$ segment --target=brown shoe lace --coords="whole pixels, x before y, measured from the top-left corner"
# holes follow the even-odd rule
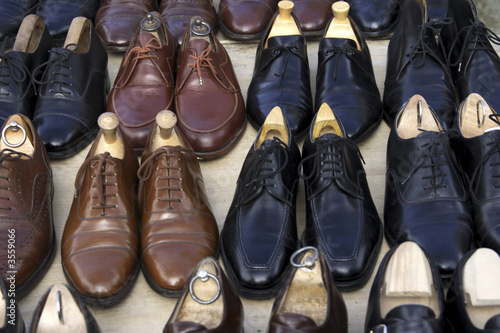
[[[162,48],[162,46],[160,41],[154,36],[143,46],[137,46],[133,47],[127,55],[124,63],[128,63],[129,59],[134,56],[133,60],[143,59],[148,58],[154,58],[158,59],[158,56],[153,52]]]
[[[196,61],[186,66],[191,67],[197,71],[198,76],[200,84],[201,87],[203,84],[201,72],[201,68],[208,68],[212,74],[220,80],[221,80],[220,76],[217,73],[212,63],[212,58],[208,57],[212,49],[211,45],[210,45],[204,50],[203,50],[199,56],[190,55],[190,57],[194,59]]]
[[[13,170],[4,164],[5,161],[14,160],[20,159],[24,157],[32,158],[26,154],[9,149],[5,149],[0,152],[0,168],[5,169],[9,172]],[[10,177],[8,176],[0,175],[0,179],[5,181],[10,182]],[[0,185],[0,190],[10,191],[11,190],[8,186]],[[5,210],[11,210],[10,204],[9,206],[8,202],[6,206],[0,206],[0,209]],[[0,196],[0,199],[3,200],[10,201],[10,196]]]

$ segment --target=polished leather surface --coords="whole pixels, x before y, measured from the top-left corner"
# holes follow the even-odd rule
[[[450,2],[452,3],[455,1],[451,0],[426,0],[426,4],[427,14],[429,18],[429,20],[437,20],[448,17],[448,7]]]
[[[349,138],[357,142],[365,138],[377,128],[382,118],[382,105],[379,91],[376,83],[369,49],[364,39],[357,33],[362,50],[358,50],[356,44],[353,40],[337,38],[323,38],[320,42],[318,53],[318,66],[316,78],[316,89],[315,106],[316,112],[324,102],[329,105],[343,124]]]
[[[204,22],[208,24],[214,32],[217,31],[218,25],[217,14],[212,0],[162,0],[158,10],[161,14],[165,23],[179,46],[182,44],[184,35],[190,23],[191,17],[200,16]]]
[[[140,261],[139,256],[138,204],[136,195],[138,162],[135,153],[127,140],[123,137],[124,154],[122,159],[113,157],[109,153],[93,154],[102,135],[102,130],[97,137],[78,173],[75,182],[75,192],[73,202],[65,226],[61,244],[61,253],[63,270],[68,281],[77,291],[80,297],[87,303],[100,306],[109,306],[118,302],[125,296],[132,286],[138,273]]]
[[[28,157],[19,153],[14,149],[3,149],[0,153],[0,174],[1,178],[0,197],[0,224],[2,228],[0,235],[0,244],[4,244],[6,250],[0,255],[1,273],[5,280],[12,276],[9,272],[15,271],[16,296],[20,298],[30,291],[40,280],[52,261],[56,242],[54,231],[52,211],[53,184],[52,173],[47,154],[39,137],[27,117],[20,115],[24,123],[22,125],[27,134],[31,136],[34,149],[33,154]],[[9,262],[12,258],[12,253],[7,252],[8,241],[11,229],[15,230],[15,263]],[[2,130],[12,122],[11,116],[4,125]]]
[[[217,273],[215,275],[220,284],[220,294],[215,302],[222,300],[223,313],[214,314],[212,311],[219,311],[219,306],[197,304],[197,306],[206,308],[206,316],[212,318],[204,318],[210,321],[214,316],[221,317],[220,322],[217,327],[207,328],[201,323],[197,323],[189,321],[179,321],[179,314],[182,312],[188,312],[193,311],[185,303],[186,298],[191,298],[188,287],[184,288],[183,293],[177,302],[175,307],[164,329],[164,333],[230,333],[243,333],[243,328],[244,316],[243,307],[240,299],[232,287],[223,270],[215,257],[208,257],[201,260],[190,276],[189,281],[195,278],[203,265],[209,265],[213,267]]]
[[[277,13],[271,21],[257,48],[253,76],[247,92],[247,112],[250,123],[257,129],[261,127],[270,111],[276,106],[280,107],[290,127],[295,138],[304,135],[308,128],[313,114],[313,104],[311,95],[309,62],[308,62],[306,41],[304,35],[282,36],[269,37],[267,48],[264,47],[268,34],[277,15]]]
[[[228,54],[213,32],[205,37],[198,37],[187,30],[178,56],[175,93],[175,102],[179,128],[191,145],[199,158],[210,159],[218,157],[228,152],[236,143],[243,133],[246,124],[245,107],[244,101],[238,81]]]
[[[227,273],[237,288],[240,294],[252,298],[269,298],[276,294],[289,267],[289,258],[298,246],[295,205],[298,187],[298,179],[297,168],[300,161],[300,153],[298,147],[291,137],[290,131],[290,143],[287,145],[276,139],[264,141],[257,150],[255,141],[250,149],[243,164],[237,183],[235,194],[224,224],[221,234],[221,244],[222,256]]]
[[[72,156],[80,151],[88,145],[98,132],[97,118],[106,108],[106,93],[109,88],[107,69],[107,53],[95,30],[90,22],[90,32],[87,38],[82,39],[89,44],[88,49],[79,44],[76,53],[71,46],[67,48],[52,48],[48,61],[37,68],[36,72],[43,72],[43,76],[40,82],[40,89],[33,117],[33,122],[51,158],[64,158]]]
[[[147,13],[156,9],[156,0],[105,0],[100,7],[96,14],[95,21],[95,27],[97,32],[101,38],[106,48],[111,51],[126,51],[140,25],[141,20],[145,17]]]
[[[2,304],[2,308],[6,309],[2,315],[4,318],[2,319],[4,323],[0,330],[1,333],[25,333],[25,324],[23,319],[22,314],[17,304],[15,297],[11,291],[10,293],[12,297],[9,296],[9,292],[6,286],[4,279],[0,278],[1,298]],[[14,309],[14,313],[11,312],[13,307]],[[11,281],[7,280],[9,284],[9,286]],[[12,318],[14,314],[15,318]]]
[[[113,86],[107,101],[107,111],[116,113],[120,120],[120,129],[129,140],[135,150],[141,152],[154,124],[156,115],[163,110],[174,110],[174,82],[177,46],[172,36],[162,23],[158,31],[159,39],[151,33],[139,28],[134,37],[123,59]]]
[[[448,127],[451,127],[455,116],[457,104],[451,72],[435,38],[435,34],[443,25],[449,24],[451,20],[436,22],[428,22],[421,4],[416,0],[404,0],[401,18],[392,37],[388,47],[387,68],[383,101],[384,116],[389,125],[391,125],[398,111],[406,101],[416,94],[422,95],[430,106],[434,109]]]
[[[81,16],[88,18],[90,21],[94,22],[96,14],[101,4],[101,0],[39,0],[36,14],[44,19],[44,21],[48,28],[50,33],[55,40],[63,41],[69,29],[73,19],[76,17]]]
[[[422,131],[416,138],[402,139],[394,127],[388,138],[384,222],[386,239],[391,246],[407,241],[414,241],[427,252],[438,267],[443,277],[449,277],[464,254],[473,247],[472,216],[468,202],[468,194],[464,183],[455,163],[455,158],[451,149],[447,135],[443,132]]]
[[[0,41],[2,41],[6,38],[10,38],[15,36],[25,16],[34,12],[37,6],[38,0],[4,0],[0,2]]]
[[[379,0],[375,1],[359,0],[346,0],[350,5],[349,15],[356,23],[358,27],[365,37],[370,38],[379,38],[388,37],[394,30],[399,20],[400,12],[400,0]]]
[[[254,39],[259,39],[264,32],[269,22],[277,10],[278,0],[221,0],[219,6],[219,25],[222,31],[230,38],[239,40]]]
[[[305,180],[306,204],[306,225],[302,240],[304,246],[315,246],[322,253],[336,283],[341,290],[351,290],[361,288],[368,280],[376,262],[383,236],[382,223],[372,200],[365,173],[360,157],[360,152],[356,145],[349,139],[340,137],[332,133],[326,134],[312,142],[312,128],[303,145],[302,176]]]
[[[138,173],[141,182],[139,200],[141,207],[141,239],[142,267],[147,281],[154,290],[163,296],[178,296],[184,287],[193,270],[201,259],[208,256],[216,256],[218,249],[219,230],[207,196],[201,169],[195,154],[185,138],[179,133],[185,146],[164,146],[151,152],[151,136],[143,153],[141,166]]]
[[[27,52],[12,50],[6,53],[0,55],[0,91],[0,122],[2,123],[10,116],[14,114],[22,114],[31,119],[36,103],[36,86],[32,82],[32,73],[37,66],[46,61],[49,55],[48,51],[52,48],[53,44],[52,39],[47,29],[40,19],[37,23],[30,25],[32,28],[32,32],[30,36],[21,36],[17,38],[30,38],[37,45],[35,50],[28,49]],[[30,18],[34,17],[30,14]]]
[[[325,27],[332,17],[332,4],[338,0],[295,0],[294,3],[293,11],[300,23],[304,35],[312,37],[320,37],[324,31]]]
[[[322,300],[327,312],[323,323],[316,323],[312,318],[300,313],[283,312],[281,308],[286,301],[285,298],[287,294],[293,287],[292,283],[294,282],[297,271],[297,267],[293,267],[284,286],[276,298],[271,313],[268,333],[297,333],[301,332],[316,333],[330,333],[334,332],[341,333],[348,333],[348,316],[346,306],[342,295],[336,287],[328,268],[320,252],[318,258],[314,261],[315,269],[320,269],[325,290],[326,299]],[[313,251],[309,250],[296,257],[295,263],[303,263],[303,257],[314,255]],[[309,288],[307,285],[302,288]]]
[[[385,284],[385,280],[384,276],[388,267],[389,260],[400,246],[396,245],[388,251],[381,262],[370,292],[365,323],[365,332],[369,332],[380,333],[384,332],[389,333],[447,333],[448,329],[444,313],[445,307],[443,290],[438,270],[436,266],[429,255],[424,251],[430,266],[432,276],[434,283],[432,286],[436,293],[437,301],[440,309],[440,313],[436,313],[429,307],[419,304],[405,304],[397,306],[389,311],[386,316],[382,319],[381,310],[381,294]],[[377,325],[386,325],[386,330],[379,326]]]
[[[486,321],[485,327],[478,327],[474,325],[469,314],[470,313],[468,309],[470,300],[469,296],[465,295],[464,285],[466,277],[464,274],[464,266],[476,250],[471,250],[463,257],[453,275],[446,296],[446,315],[453,327],[455,333],[494,333],[500,331],[500,314],[494,315]]]

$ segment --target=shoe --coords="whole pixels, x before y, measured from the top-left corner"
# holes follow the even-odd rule
[[[465,255],[462,259],[453,275],[446,297],[446,316],[453,327],[455,333],[465,333],[496,332],[500,332],[500,288],[497,282],[500,278],[500,258],[498,253],[488,248],[480,248],[471,251]]]
[[[3,277],[0,277],[0,299],[2,303],[1,306],[3,310],[2,313],[0,332],[5,333],[25,333],[25,324],[23,320],[22,314],[17,305],[15,294],[16,289],[15,284],[15,275],[13,279],[7,279],[8,290],[5,282]],[[9,249],[12,250],[13,248]]]
[[[76,175],[74,199],[64,229],[61,245],[62,269],[68,281],[83,301],[93,306],[107,307],[116,304],[128,294],[138,274],[140,265],[139,248],[139,233],[138,229],[139,217],[137,198],[136,194],[138,162],[133,149],[118,128],[118,120],[115,114],[105,113],[99,119],[100,130],[85,160]]]
[[[206,160],[219,157],[231,150],[242,135],[246,126],[245,106],[240,87],[229,56],[224,47],[216,37],[212,29],[199,17],[193,17],[184,37],[183,42],[178,55],[175,92],[175,103],[179,129],[187,139],[199,158]]]
[[[298,185],[298,175],[297,170],[300,160],[300,152],[297,145],[293,139],[291,131],[279,107],[275,107],[270,113],[248,153],[242,167],[237,183],[236,191],[221,233],[221,251],[225,269],[240,295],[255,299],[270,298],[276,295],[283,283],[284,278],[290,269],[289,259],[298,246],[296,219],[296,201]]]
[[[193,17],[198,16],[202,18],[202,21],[206,23],[215,34],[218,28],[217,14],[212,0],[198,0],[194,1],[188,0],[161,0],[158,11],[161,13],[163,20],[172,34],[178,46],[182,45],[185,33],[189,26]]]
[[[280,1],[280,11],[275,14],[262,37],[257,49],[254,71],[247,95],[247,112],[250,123],[258,130],[263,124],[270,111],[276,106],[280,107],[286,118],[294,137],[300,137],[306,133],[313,115],[313,104],[311,95],[309,66],[307,52],[306,40],[301,30],[298,20],[292,12],[294,4],[290,1]]]
[[[39,0],[4,0],[0,2],[0,42],[4,42],[7,38],[7,44],[9,44],[8,39],[16,36],[24,18],[30,14],[34,13]]]
[[[414,242],[405,242],[390,249],[383,258],[372,286],[369,297],[365,326],[365,332],[380,333],[384,332],[405,333],[440,333],[449,332],[446,321],[443,290],[439,273],[430,256]]]
[[[346,135],[341,122],[336,117],[328,105],[324,103],[315,117],[303,145],[300,177],[305,180],[306,203],[306,226],[302,238],[302,245],[316,247],[322,254],[339,290],[359,290],[369,279],[375,265],[383,238],[383,228],[368,187],[359,149]]]
[[[381,122],[383,113],[380,93],[376,84],[370,53],[368,46],[352,20],[348,19],[347,14],[349,10],[348,2],[338,1],[332,6],[334,13],[334,18],[329,22],[320,42],[318,53],[318,66],[316,80],[316,91],[315,104],[316,112],[325,103],[331,107],[344,126],[347,136],[355,142],[361,141],[374,131]]]
[[[449,17],[448,10],[448,8],[450,0],[426,0],[426,7],[427,15],[430,21],[435,20],[445,19],[445,18]]]
[[[444,130],[444,125],[422,96],[416,94],[406,103],[398,114],[388,139],[384,221],[386,239],[391,246],[407,241],[413,241],[426,251],[438,267],[443,278],[449,278],[464,254],[474,247],[472,227],[472,217],[466,188],[455,162],[447,134]]]
[[[101,0],[39,0],[39,2],[36,13],[38,16],[42,17],[49,30],[50,33],[56,42],[64,42],[67,34],[68,34],[74,19],[78,17],[86,17],[89,21],[94,22],[96,14],[101,4]]]
[[[448,128],[452,126],[456,111],[457,105],[452,76],[445,57],[439,32],[443,26],[451,23],[450,19],[429,21],[426,12],[426,0],[403,0],[401,17],[388,47],[387,68],[383,101],[384,118],[391,127],[396,115],[406,101],[416,94],[422,95]]]
[[[41,85],[33,117],[33,122],[51,158],[58,159],[71,157],[86,147],[93,139],[98,132],[97,117],[106,110],[106,96],[109,86],[107,71],[107,54],[105,49],[94,29],[91,21],[83,17],[77,17],[73,21],[63,48],[51,48],[48,61],[37,67],[34,76],[43,72],[42,79],[35,82]]]
[[[486,27],[479,19],[474,3],[469,0],[454,0],[449,3],[449,11],[448,15],[453,19],[453,24],[448,26],[443,29],[443,40],[447,49],[459,101],[463,101],[472,93],[477,93],[483,97],[496,110],[500,110],[500,58],[491,43],[498,44],[500,39],[494,32]]]
[[[3,124],[9,116],[16,114],[22,114],[31,119],[36,103],[36,86],[32,81],[32,73],[36,67],[48,59],[49,51],[53,45],[51,37],[41,18],[33,14],[29,14],[23,21],[19,30],[12,50],[6,53],[0,54],[0,83],[2,83],[0,87],[0,122]]]
[[[376,1],[362,0],[347,0],[351,7],[350,15],[353,21],[355,22],[361,33],[365,38],[370,38],[374,39],[379,38],[389,38],[398,24],[401,11],[400,0],[380,0]]]
[[[2,211],[0,222],[1,229],[0,236],[0,243],[7,246],[12,243],[11,239],[15,239],[15,253],[5,250],[0,257],[1,261],[0,267],[1,275],[6,281],[15,279],[15,295],[19,299],[31,291],[42,278],[52,262],[56,243],[52,211],[53,188],[52,173],[47,154],[39,137],[29,119],[25,115],[15,115],[10,116],[3,125],[1,130],[2,136],[0,143],[0,211]]]
[[[137,153],[141,153],[148,137],[154,125],[156,115],[163,110],[172,110],[174,101],[174,86],[175,82],[174,75],[176,60],[177,45],[174,39],[163,23],[158,13],[152,12],[143,19],[139,28],[136,32],[119,68],[114,84],[107,101],[107,111],[116,113],[120,120],[120,130],[127,138]]]
[[[32,333],[67,332],[77,332],[100,333],[101,331],[99,326],[92,314],[86,306],[82,302],[75,291],[70,287],[64,284],[59,283],[51,286],[44,294],[41,298],[33,314],[30,331]]]
[[[221,0],[219,4],[218,17],[220,30],[231,39],[240,40],[255,40],[260,39],[269,22],[278,8],[278,0]]]
[[[270,318],[268,333],[295,332],[326,333],[336,332],[348,333],[348,319],[346,306],[342,296],[336,287],[321,253],[315,247],[305,247],[295,251],[290,260],[293,267],[287,278],[285,285],[282,289],[274,302]]]
[[[243,333],[244,314],[241,300],[235,292],[227,279],[216,258],[212,257],[206,257],[199,262],[192,273],[189,279],[189,284],[186,285],[164,329],[163,333],[198,332],[222,332]]]
[[[473,93],[464,100],[458,109],[458,114],[451,138],[452,147],[455,153],[457,162],[469,184],[469,196],[473,214],[474,235],[478,247],[489,247],[500,253],[500,221],[496,218],[500,212],[500,183],[498,179],[500,172],[500,152],[499,148],[500,140],[500,132],[499,115],[495,109],[478,94]]]
[[[332,4],[337,0],[294,0],[294,7],[293,11],[298,20],[304,36],[309,37],[321,37],[327,24],[332,19]]]
[[[117,52],[125,52],[139,27],[141,22],[146,15],[156,9],[156,0],[104,0],[96,14],[95,21],[95,28],[97,33],[100,37],[104,45],[108,51]]]
[[[156,125],[152,131],[144,150],[138,175],[141,182],[139,189],[139,201],[141,208],[141,252],[142,268],[146,280],[155,292],[168,297],[179,297],[193,270],[202,258],[217,255],[219,234],[217,223],[208,200],[200,167],[195,154],[188,141],[175,126],[177,117],[170,111],[161,111],[156,118]]]

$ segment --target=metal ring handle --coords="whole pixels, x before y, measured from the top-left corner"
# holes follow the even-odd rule
[[[290,259],[291,264],[295,267],[297,268],[301,268],[311,270],[313,270],[315,266],[315,262],[318,258],[319,254],[318,255],[318,251],[315,247],[311,246],[301,248],[293,253]],[[295,259],[299,254],[309,250],[310,250],[314,251],[314,255],[312,258],[308,257],[304,259],[304,263],[303,264],[295,262]]]
[[[3,128],[2,133],[2,139],[4,143],[8,146],[12,148],[16,148],[20,146],[25,142],[26,138],[26,132],[24,128],[15,121],[12,121],[12,122]],[[12,132],[16,132],[20,129],[22,132],[23,136],[19,143],[12,143],[8,141],[5,135],[5,134],[8,129],[11,129]]]
[[[422,124],[423,110],[423,108],[421,100],[418,101],[417,110],[417,127],[420,128]]]
[[[211,32],[211,28],[209,24],[205,22],[200,18],[200,19],[192,20],[192,22],[190,26],[190,30],[194,35],[201,36],[205,36],[210,34]]]
[[[197,302],[201,304],[207,305],[212,303],[219,297],[221,289],[220,287],[220,283],[217,277],[213,274],[209,273],[205,270],[200,270],[196,276],[191,279],[189,286],[189,291],[191,295],[192,298]],[[209,278],[211,278],[216,282],[217,286],[217,291],[216,295],[212,298],[208,300],[205,301],[198,298],[195,294],[193,290],[193,286],[195,281],[199,279],[203,282],[205,282],[209,280]]]
[[[476,105],[477,111],[477,120],[478,128],[481,128],[485,121],[486,115],[486,108],[485,104],[483,100],[479,100]],[[482,113],[482,117],[480,117],[480,107],[481,105]]]

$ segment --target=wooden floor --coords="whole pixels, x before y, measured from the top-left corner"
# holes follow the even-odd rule
[[[90,308],[103,332],[161,332],[175,305],[177,299],[170,299],[159,296],[150,288],[141,274],[127,298],[119,304],[108,309]],[[54,215],[58,246],[55,259],[48,272],[35,289],[23,299],[19,301],[20,309],[29,328],[32,314],[41,296],[52,284],[66,281],[61,268],[60,243],[64,226],[74,194],[74,178],[88,151],[88,147],[75,157],[62,161],[53,161],[52,165],[55,185]],[[256,131],[249,124],[243,137],[232,151],[218,160],[201,163],[208,193],[216,218],[221,229],[235,190],[235,184],[242,164],[248,151],[256,136]],[[386,147],[389,129],[383,122],[378,129],[365,141],[359,145],[366,164],[365,168],[373,197],[380,216],[383,212]],[[255,53],[257,42],[237,42],[229,40],[219,31],[218,36],[226,48],[232,60],[245,99],[253,70]],[[369,293],[375,272],[362,290],[343,293],[348,310],[350,332],[362,332]],[[245,312],[245,333],[266,332],[271,308],[273,300],[258,301],[242,299]],[[382,93],[385,75],[386,57],[388,41],[368,41],[372,57],[377,83]],[[308,41],[308,52],[311,71],[311,81],[314,97],[317,62],[318,41]],[[303,232],[305,222],[304,189],[301,183],[297,208],[297,215],[299,235]],[[123,54],[110,54],[109,67],[112,83],[116,75]],[[388,249],[385,239],[378,261]]]

